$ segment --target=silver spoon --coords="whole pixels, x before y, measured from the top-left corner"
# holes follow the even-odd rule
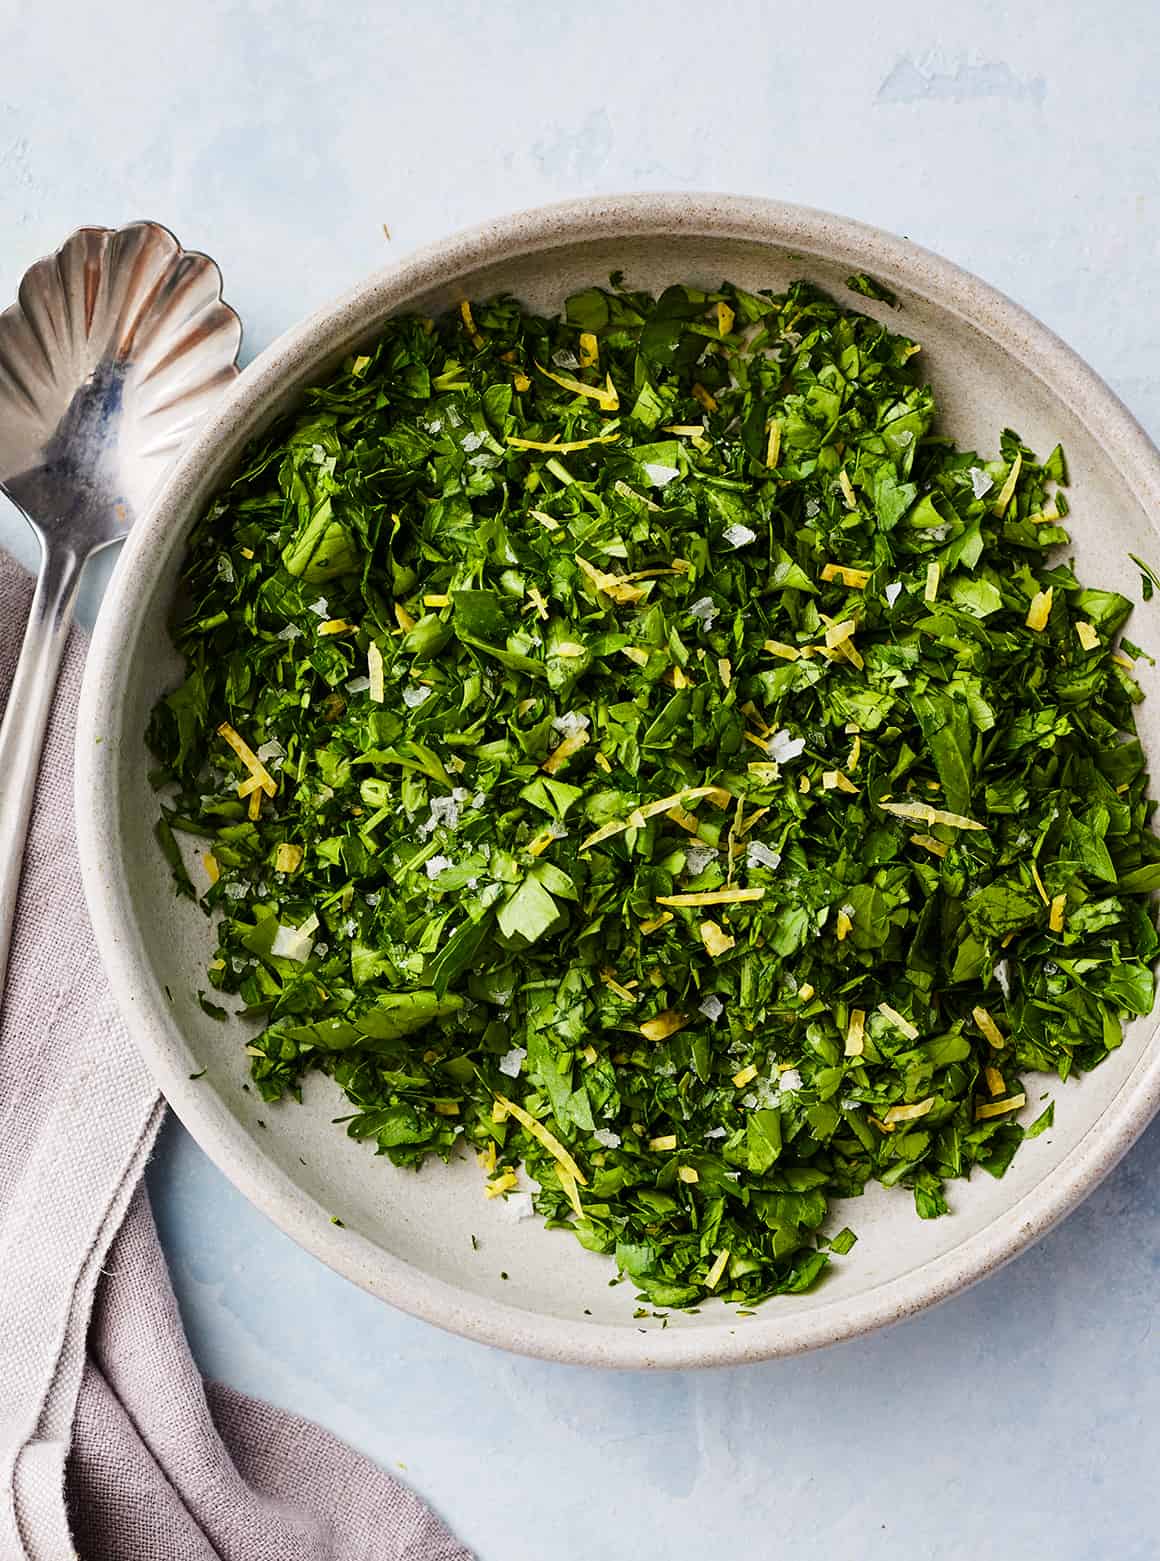
[[[0,1006],[28,826],[44,737],[81,571],[90,555],[118,541],[143,510],[199,420],[236,376],[241,322],[222,300],[220,271],[208,256],[183,251],[172,233],[156,223],[142,222],[117,230],[82,228],[53,255],[33,264],[20,285],[17,303],[0,315],[0,489],[21,509],[40,541],[41,561],[24,642],[0,729]]]

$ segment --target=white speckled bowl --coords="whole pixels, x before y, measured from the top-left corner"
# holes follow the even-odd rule
[[[904,240],[821,212],[752,199],[675,194],[586,200],[514,216],[428,248],[365,283],[276,342],[246,370],[175,471],[150,514],[133,529],[89,652],[78,736],[77,791],[82,868],[98,941],[127,1022],[174,1109],[208,1153],[245,1194],[306,1248],[368,1290],[432,1322],[483,1341],[559,1360],[622,1367],[681,1367],[757,1360],[831,1343],[905,1317],[994,1271],[1075,1206],[1123,1155],[1160,1105],[1160,1046],[1151,1019],[1134,1024],[1123,1047],[1092,1076],[1064,1087],[1042,1080],[1057,1100],[1054,1130],[1023,1147],[1003,1182],[982,1175],[951,1188],[952,1217],[920,1223],[908,1195],[874,1192],[843,1212],[861,1236],[857,1248],[814,1293],[772,1302],[747,1319],[717,1303],[661,1324],[634,1320],[632,1286],[609,1287],[612,1264],[531,1220],[515,1224],[482,1198],[475,1163],[402,1172],[348,1139],[329,1121],[343,1106],[335,1086],[315,1077],[302,1106],[263,1107],[246,1088],[245,1026],[205,1018],[194,998],[211,945],[208,923],[198,909],[176,898],[150,832],[156,815],[142,734],[151,704],[179,673],[164,627],[189,525],[233,465],[244,442],[352,348],[372,340],[385,317],[407,308],[429,313],[506,289],[539,309],[554,309],[570,291],[623,269],[631,285],[656,289],[673,280],[778,287],[803,274],[876,315],[889,312],[844,292],[844,277],[863,268],[896,290],[904,311],[895,321],[922,342],[947,429],[959,442],[993,450],[1000,428],[1010,424],[1043,453],[1061,437],[1071,460],[1074,550],[1092,581],[1134,593],[1138,580],[1127,551],[1158,554],[1153,516],[1160,512],[1160,454],[1096,374],[1043,326],[982,282]],[[1142,707],[1143,735],[1155,762],[1160,758],[1160,700]]]

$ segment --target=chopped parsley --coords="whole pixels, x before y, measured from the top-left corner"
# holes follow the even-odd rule
[[[215,914],[211,988],[240,1000],[255,1086],[268,1102],[296,1095],[308,1070],[323,1069],[351,1102],[345,1130],[404,1167],[471,1146],[489,1198],[526,1200],[525,1168],[537,1214],[606,1254],[650,1305],[690,1306],[711,1295],[744,1304],[810,1287],[854,1233],[823,1234],[833,1202],[876,1182],[907,1189],[924,1219],[947,1212],[947,1184],[978,1169],[1001,1177],[1024,1136],[1025,1075],[1089,1070],[1121,1043],[1124,1020],[1152,1009],[1160,851],[1132,709],[1142,694],[1117,643],[1130,601],[1082,583],[1063,559],[1066,465],[1058,448],[1043,463],[1008,429],[991,457],[957,449],[940,432],[912,342],[799,281],[781,295],[671,287],[655,300],[614,281],[571,298],[561,319],[535,318],[509,298],[463,307],[436,321],[402,317],[256,442],[192,534],[176,635],[186,678],[156,709],[148,732],[164,797],[158,837],[181,891]]]

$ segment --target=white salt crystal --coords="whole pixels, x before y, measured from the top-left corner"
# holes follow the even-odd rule
[[[425,685],[407,684],[402,691],[403,702],[409,708],[416,708],[425,702],[431,693],[431,689]]]
[[[679,468],[660,463],[643,463],[642,469],[651,484],[656,487],[662,488],[680,475]]]
[[[791,1067],[781,1072],[778,1081],[779,1087],[782,1093],[796,1092],[802,1088],[802,1081],[801,1076],[797,1069]]]
[[[593,1138],[604,1148],[613,1149],[619,1147],[622,1141],[620,1135],[610,1129],[598,1128],[593,1131]]]
[[[969,473],[973,494],[976,499],[981,499],[994,487],[993,480],[981,468],[973,466],[969,469]]]
[[[507,1077],[516,1078],[520,1074],[523,1062],[527,1054],[526,1049],[519,1047],[512,1047],[500,1060],[498,1064],[499,1071]]]
[[[732,548],[737,549],[748,545],[756,540],[756,533],[748,527],[738,523],[733,523],[723,532],[723,538]]]
[[[775,870],[780,864],[781,856],[779,852],[772,850],[760,841],[750,841],[747,846],[747,867],[762,867]]]
[[[716,994],[709,994],[702,999],[698,1006],[699,1011],[712,1022],[716,1022],[721,1016],[724,1011],[724,1004]]]
[[[893,607],[902,591],[902,583],[899,581],[894,581],[887,585],[884,592],[888,605]]]
[[[437,854],[428,860],[425,865],[425,870],[429,879],[434,880],[446,869],[453,865],[449,858],[441,854]]]
[[[312,937],[300,928],[288,927],[280,924],[275,935],[270,951],[274,956],[287,958],[299,962],[304,962],[309,958],[313,945]]]
[[[768,751],[772,759],[779,764],[788,762],[800,756],[805,747],[805,739],[800,737],[792,737],[788,729],[779,729],[768,740]]]
[[[697,844],[691,844],[684,847],[685,863],[685,872],[692,877],[697,877],[716,858],[717,852],[714,848]]]

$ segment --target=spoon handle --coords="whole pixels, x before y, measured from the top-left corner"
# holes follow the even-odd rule
[[[61,660],[72,618],[72,607],[84,560],[71,550],[50,542],[42,544],[42,559],[23,644],[0,729],[0,1011],[28,827],[43,744]]]

